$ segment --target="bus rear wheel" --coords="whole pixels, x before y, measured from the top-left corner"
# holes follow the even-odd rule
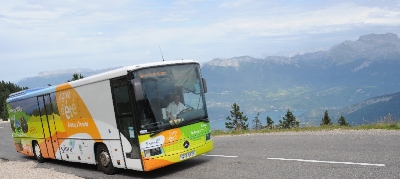
[[[115,173],[115,169],[112,163],[111,157],[107,148],[104,144],[99,144],[96,151],[96,157],[98,168],[101,171],[106,174],[111,175]]]
[[[34,156],[39,163],[43,163],[44,161],[44,159],[41,152],[40,147],[38,143],[39,142],[34,141],[33,144],[33,150]]]

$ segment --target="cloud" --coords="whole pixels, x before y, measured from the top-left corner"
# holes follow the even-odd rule
[[[364,6],[353,3],[345,3],[329,5],[316,8],[303,7],[295,5],[277,5],[270,8],[267,3],[254,2],[246,0],[222,3],[220,7],[239,7],[234,14],[226,14],[222,12],[213,12],[206,9],[194,9],[185,6],[189,3],[203,3],[201,2],[192,2],[182,3],[176,0],[176,4],[185,4],[182,10],[177,7],[164,9],[160,12],[151,12],[152,17],[148,19],[145,9],[138,12],[129,12],[124,9],[120,12],[112,10],[102,5],[83,4],[83,8],[74,9],[77,5],[69,4],[65,7],[57,6],[46,10],[46,5],[20,5],[12,10],[5,11],[5,22],[36,31],[58,29],[59,31],[68,30],[68,37],[84,38],[83,34],[103,35],[103,32],[85,32],[84,28],[90,30],[97,28],[105,28],[118,31],[118,34],[114,34],[116,39],[121,39],[125,37],[149,41],[171,41],[177,39],[199,43],[206,41],[230,39],[234,38],[245,39],[257,37],[280,36],[298,33],[327,33],[352,29],[368,25],[386,25],[391,26],[400,24],[400,10],[381,7],[372,7]],[[250,7],[254,7],[255,13],[247,11]],[[157,22],[156,17],[159,17],[159,24],[152,24],[151,21]],[[264,11],[260,10],[258,6],[264,7]],[[126,26],[122,29],[115,29],[121,26]],[[175,26],[168,23],[176,23]],[[139,20],[142,16],[144,20]]]
[[[176,16],[174,17],[172,16],[168,17],[165,17],[161,19],[162,21],[167,22],[178,22],[187,21],[190,19],[186,17],[182,17]]]
[[[307,34],[319,34],[345,31],[359,28],[362,26],[372,26],[379,25],[386,26],[400,25],[400,13],[396,10],[384,9],[377,7],[366,7],[351,3],[343,3],[319,9],[309,10],[310,9],[297,10],[290,12],[291,7],[284,7],[278,10],[257,16],[237,17],[238,16],[230,17],[210,23],[191,26],[180,25],[171,27],[157,28],[159,27],[150,28],[144,31],[135,28],[126,31],[124,36],[117,37],[117,41],[122,42],[145,41],[149,44],[155,44],[172,42],[189,44],[210,44],[218,42],[245,42],[252,38],[271,37],[293,35],[300,33]]]
[[[383,31],[387,32],[400,33],[400,1],[385,1],[377,3],[358,1],[329,1],[318,2],[312,1],[260,1],[248,0],[226,1],[206,1],[200,0],[164,2],[140,1],[123,1],[111,2],[101,1],[69,1],[65,2],[49,1],[6,1],[0,2],[0,54],[3,58],[0,64],[16,65],[12,63],[5,63],[4,59],[21,62],[34,59],[39,62],[43,59],[56,61],[62,59],[69,61],[80,60],[80,65],[91,64],[94,59],[98,60],[95,65],[107,64],[110,59],[118,59],[121,64],[125,63],[133,64],[132,56],[145,62],[154,59],[159,59],[160,54],[158,46],[162,46],[164,57],[173,59],[190,58],[206,60],[222,56],[231,57],[238,55],[247,55],[260,54],[273,49],[280,51],[292,50],[295,41],[299,47],[305,45],[318,37],[318,41],[326,44],[314,44],[303,49],[311,49],[317,47],[328,48],[334,44],[325,45],[332,42],[332,38],[340,36],[345,41],[347,37],[339,34],[362,33],[368,29],[368,33],[379,33]],[[6,69],[16,68],[10,66]]]
[[[226,8],[235,8],[243,6],[245,4],[252,3],[252,0],[235,0],[237,1],[232,1],[226,2],[221,4],[221,7]]]

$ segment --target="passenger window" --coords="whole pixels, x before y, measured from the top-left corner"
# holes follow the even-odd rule
[[[127,88],[126,84],[122,86],[118,86],[114,87],[114,96],[116,104],[117,114],[120,115],[130,115],[132,114],[131,105],[129,98],[128,88]]]

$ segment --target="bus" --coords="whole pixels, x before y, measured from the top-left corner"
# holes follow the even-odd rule
[[[208,117],[205,96],[207,88],[205,79],[201,77],[200,66],[198,62],[193,60],[180,60],[143,64],[124,67],[78,80],[54,86],[24,90],[10,95],[6,102],[16,151],[27,156],[34,156],[37,161],[41,163],[46,159],[52,159],[98,165],[98,169],[106,174],[114,174],[117,168],[144,171],[149,171],[189,159],[207,153],[213,149],[210,124]],[[180,110],[173,115],[169,105],[180,104]],[[180,101],[174,101],[175,97]]]

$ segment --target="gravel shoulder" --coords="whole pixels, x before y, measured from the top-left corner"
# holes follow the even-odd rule
[[[6,179],[13,178],[17,178],[50,179],[82,179],[82,177],[80,177],[70,174],[55,171],[55,170],[36,167],[39,165],[36,161],[29,161],[25,162],[21,161],[10,161],[6,159],[2,158],[0,158],[0,174],[1,172],[0,178],[4,178]],[[6,121],[0,120],[0,128],[6,127],[10,127],[6,124],[10,121]],[[17,153],[16,153],[15,155],[21,155]]]
[[[27,162],[11,161],[0,159],[0,168],[1,174],[0,178],[20,178],[47,179],[83,179],[83,178],[73,175],[59,172],[57,172],[52,169],[37,168],[36,166],[38,165],[36,162],[32,161]]]

